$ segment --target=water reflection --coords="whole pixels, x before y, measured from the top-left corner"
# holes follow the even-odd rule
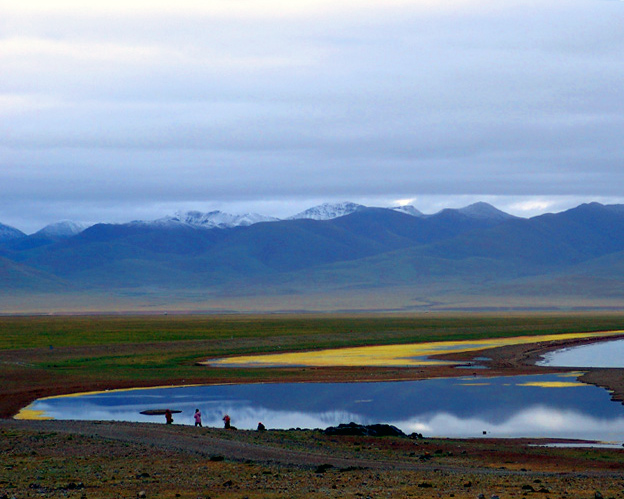
[[[624,368],[624,340],[616,340],[580,346],[563,349],[548,353],[543,357],[545,358],[537,364],[544,366],[571,367]]]
[[[192,417],[196,407],[202,411],[205,426],[222,426],[223,413],[232,415],[232,424],[242,429],[255,429],[260,420],[269,428],[322,428],[352,421],[364,424],[386,423],[395,425],[407,433],[416,431],[426,436],[479,437],[486,431],[489,437],[554,437],[621,441],[624,437],[624,405],[611,401],[608,393],[603,389],[575,382],[573,378],[553,375],[485,378],[469,377],[408,382],[271,384],[210,386],[153,389],[99,393],[79,396],[42,399],[29,406],[29,410],[44,411],[45,415],[57,419],[78,419],[164,422],[164,416],[146,416],[139,413],[145,409],[168,408],[184,411],[174,416],[176,424],[193,424]]]

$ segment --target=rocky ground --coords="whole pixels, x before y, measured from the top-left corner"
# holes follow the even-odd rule
[[[361,498],[448,497],[465,498],[492,497],[595,498],[624,497],[624,449],[557,449],[533,446],[530,440],[479,440],[414,439],[394,437],[328,436],[319,431],[238,431],[174,425],[45,421],[29,422],[4,420],[0,424],[0,497],[55,497],[98,498],[134,497],[185,498],[275,498],[342,497]]]
[[[0,498],[46,497],[107,498],[153,497],[166,498],[297,498],[332,497],[365,498],[444,497],[467,498],[491,497],[589,498],[624,498],[624,448],[558,448],[538,446],[549,442],[523,439],[489,439],[457,440],[397,437],[331,436],[318,431],[234,431],[176,425],[67,421],[19,421],[3,418],[0,422]],[[518,374],[545,371],[532,365],[536,355],[559,344],[507,348],[487,351],[491,361],[488,374]],[[309,373],[316,379],[351,380],[381,376],[396,379],[414,379],[458,374],[451,368],[388,371],[330,370]],[[622,401],[624,378],[620,369],[590,370],[585,376],[592,382],[609,388]],[[76,388],[56,380],[33,393],[24,390],[20,399],[47,394],[57,393]],[[6,413],[16,406],[16,400],[1,390],[0,405]]]

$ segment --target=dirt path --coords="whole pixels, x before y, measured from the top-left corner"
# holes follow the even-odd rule
[[[212,428],[197,428],[177,425],[167,426],[162,424],[77,421],[29,421],[5,420],[0,422],[0,427],[43,432],[53,432],[129,442],[148,447],[157,447],[163,450],[198,454],[205,457],[221,456],[233,461],[251,461],[263,463],[277,463],[281,465],[315,467],[326,463],[339,468],[358,467],[386,470],[399,468],[404,469],[422,469],[424,465],[404,464],[375,460],[337,457],[325,452],[308,452],[246,441],[249,432],[238,432],[238,435],[232,435],[232,431],[219,430]],[[223,438],[221,433],[234,438]]]
[[[337,468],[358,468],[385,471],[393,470],[420,471],[444,470],[453,473],[461,473],[469,469],[474,473],[492,475],[526,474],[527,470],[510,470],[504,467],[493,467],[488,461],[473,457],[469,462],[456,463],[430,462],[426,459],[406,459],[398,454],[386,456],[376,454],[370,458],[362,458],[343,448],[345,443],[367,441],[376,444],[387,443],[389,439],[354,437],[339,439],[327,437],[318,432],[310,431],[302,432],[304,445],[308,445],[311,433],[317,433],[325,445],[320,449],[313,451],[289,448],[294,445],[302,445],[301,441],[284,439],[285,434],[296,430],[270,431],[262,434],[248,431],[231,431],[219,429],[149,423],[131,423],[100,421],[34,421],[0,420],[0,428],[42,433],[47,434],[52,433],[81,436],[98,440],[110,440],[135,444],[147,449],[157,448],[168,453],[187,453],[209,458],[218,457],[232,461],[312,468],[330,465]],[[497,439],[499,451],[496,461],[509,459],[511,454],[524,451],[533,442],[547,443],[549,440]],[[596,469],[585,468],[584,473],[606,476],[613,474],[607,468],[601,466]],[[415,449],[429,443],[418,443],[406,438],[401,440],[404,448]],[[537,464],[542,460],[537,454],[534,459],[526,458],[526,463],[532,462],[532,467],[545,468]],[[327,443],[339,441],[340,445],[334,449]],[[422,456],[432,456],[432,450],[423,451]],[[612,476],[621,476],[621,470],[616,470]],[[449,455],[449,451],[439,451],[435,453]],[[456,445],[454,441],[446,441],[450,445]],[[442,439],[436,444],[444,446]]]

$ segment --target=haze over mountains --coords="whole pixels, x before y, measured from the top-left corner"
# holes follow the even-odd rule
[[[188,212],[149,222],[142,221],[119,224],[97,224],[88,228],[67,221],[50,226],[30,235],[0,224],[0,282],[4,299],[11,295],[14,301],[0,300],[5,312],[30,296],[100,296],[106,294],[160,302],[162,308],[192,299],[193,305],[211,309],[210,300],[218,301],[220,309],[228,299],[238,311],[246,300],[260,310],[259,300],[271,301],[270,309],[291,309],[294,305],[305,310],[329,309],[318,302],[344,303],[343,308],[387,310],[416,310],[444,308],[558,308],[562,307],[617,308],[624,293],[624,205],[585,204],[564,212],[525,219],[509,215],[483,202],[426,216],[412,207],[372,208],[352,203],[314,207],[284,221],[255,214],[240,215]]]

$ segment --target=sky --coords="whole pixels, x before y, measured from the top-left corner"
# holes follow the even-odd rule
[[[0,0],[0,222],[32,233],[47,224],[66,219],[90,223],[155,219],[185,210],[249,212],[284,218],[323,202],[351,201],[371,206],[411,204],[426,214],[483,200],[519,217],[559,211],[587,202],[624,203],[624,163],[624,2],[620,0],[241,0],[149,0]]]

